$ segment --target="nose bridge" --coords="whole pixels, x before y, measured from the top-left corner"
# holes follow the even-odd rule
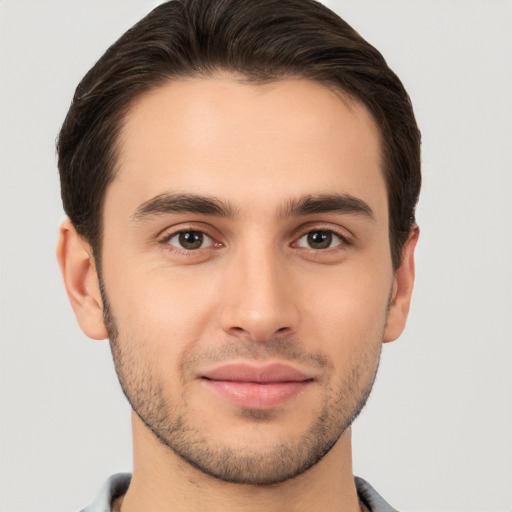
[[[267,341],[278,333],[291,332],[295,330],[298,319],[298,315],[287,268],[286,259],[272,243],[267,240],[258,242],[253,241],[240,248],[233,254],[228,271],[230,275],[226,281],[225,298],[222,314],[223,329],[231,334],[248,336],[257,341]]]

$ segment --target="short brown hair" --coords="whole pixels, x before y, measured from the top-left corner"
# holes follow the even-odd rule
[[[394,269],[400,265],[402,248],[415,222],[415,209],[421,184],[420,136],[409,97],[399,79],[387,65],[382,55],[343,20],[316,0],[173,0],[157,7],[112,45],[80,82],[59,135],[57,146],[62,198],[65,210],[78,232],[89,241],[96,256],[101,255],[102,209],[106,189],[114,176],[118,153],[118,136],[127,112],[135,100],[144,93],[171,80],[191,76],[210,76],[219,71],[233,72],[259,82],[297,76],[337,88],[363,103],[375,118],[381,134],[384,174],[388,193],[391,255]]]

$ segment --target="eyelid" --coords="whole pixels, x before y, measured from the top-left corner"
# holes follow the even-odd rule
[[[204,222],[198,221],[187,222],[185,221],[173,225],[169,225],[162,229],[155,235],[155,239],[162,239],[184,231],[194,231],[203,233],[210,237],[214,239],[219,238],[218,231],[208,224]]]

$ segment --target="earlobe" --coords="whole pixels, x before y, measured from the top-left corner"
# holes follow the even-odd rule
[[[65,219],[60,226],[57,250],[57,257],[69,299],[79,325],[87,336],[94,339],[104,339],[108,337],[103,318],[103,310],[101,297],[94,259],[89,244],[79,235],[69,219]]]
[[[405,327],[409,311],[414,282],[415,272],[414,253],[419,235],[419,228],[414,226],[402,250],[402,259],[400,267],[396,270],[386,326],[384,333],[384,342],[390,342],[396,340],[402,333]]]

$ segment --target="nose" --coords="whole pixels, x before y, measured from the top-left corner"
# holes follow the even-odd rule
[[[230,263],[222,285],[223,291],[223,300],[221,318],[222,329],[231,336],[250,339],[256,342],[263,343],[279,336],[290,336],[296,331],[299,319],[299,312],[297,308],[297,297],[294,291],[294,285],[291,271],[287,266],[285,258],[278,256],[272,249],[260,250],[237,255]]]

